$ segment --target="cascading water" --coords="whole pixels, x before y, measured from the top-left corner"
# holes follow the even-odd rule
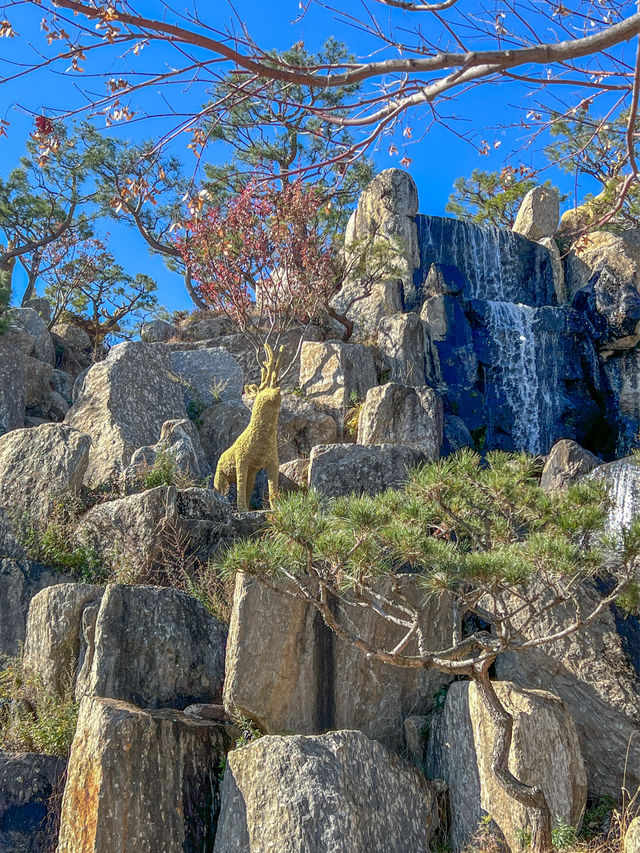
[[[490,426],[500,418],[500,409],[506,407],[511,417],[511,438],[514,449],[527,451],[533,454],[546,453],[554,439],[554,427],[560,417],[562,402],[559,387],[557,337],[538,322],[538,309],[516,303],[500,301],[487,301],[487,330],[492,354],[491,363],[486,369],[494,399],[488,401]]]

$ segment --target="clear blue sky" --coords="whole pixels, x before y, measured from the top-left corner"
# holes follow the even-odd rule
[[[440,125],[435,125],[423,136],[431,120],[427,109],[415,114],[411,120],[414,142],[407,144],[403,138],[395,139],[400,154],[392,157],[387,153],[390,137],[383,139],[380,151],[373,155],[379,170],[397,165],[404,152],[412,159],[410,171],[418,186],[421,213],[443,214],[456,177],[470,174],[473,168],[496,169],[504,163],[506,154],[518,145],[519,137],[525,131],[500,129],[497,124],[520,119],[520,113],[507,105],[514,101],[514,86],[492,85],[475,90],[472,94],[457,100],[451,108],[474,129],[476,140],[486,139],[490,144],[501,143],[487,156],[481,156],[476,149]],[[355,55],[366,55],[372,46],[362,33],[335,20],[328,11],[314,7],[299,23],[291,23],[298,13],[298,0],[237,0],[236,9],[261,47],[283,49],[302,39],[309,51],[316,50],[329,35],[346,42]],[[8,138],[0,138],[0,174],[4,175],[16,164],[33,125],[33,118],[25,109],[48,112],[53,108],[64,109],[83,102],[74,84],[77,75],[41,71],[0,88],[0,117],[11,122]],[[179,276],[167,270],[161,258],[150,256],[141,238],[132,230],[114,223],[109,229],[113,237],[112,246],[116,259],[132,273],[145,272],[157,279],[159,301],[170,309],[187,308],[191,305]],[[0,40],[0,75],[8,75],[29,58],[24,36],[32,45],[43,46],[37,9],[11,10],[11,22],[22,38]],[[124,125],[117,132],[133,138],[149,138],[170,128],[167,120]],[[175,104],[197,106],[205,100],[204,90],[191,90],[172,88],[168,95]],[[533,150],[522,152],[511,164],[540,165],[541,150],[547,140],[540,139]],[[201,0],[215,7],[220,27],[231,16],[230,6],[216,0]],[[185,135],[171,149],[192,169],[194,156],[185,149]],[[554,174],[548,175],[567,192],[574,193],[573,177]],[[206,152],[206,159],[221,162],[226,159],[227,151],[213,147]],[[157,13],[158,2],[144,0],[135,6],[143,13]],[[159,94],[155,91],[146,96],[149,108]],[[93,67],[90,59],[86,64],[87,80]],[[96,81],[95,92],[102,92],[102,82]],[[583,191],[591,190],[592,186],[584,185]]]

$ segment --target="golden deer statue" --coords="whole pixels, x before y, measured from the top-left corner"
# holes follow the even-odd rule
[[[217,465],[214,481],[215,489],[226,495],[230,484],[235,483],[237,487],[237,507],[240,512],[248,511],[250,498],[254,487],[256,474],[264,467],[267,471],[270,503],[277,494],[279,470],[277,441],[279,416],[281,404],[281,392],[278,382],[283,353],[282,346],[276,359],[270,345],[264,344],[267,358],[261,370],[261,385],[245,385],[245,393],[255,399],[249,424],[230,448],[221,455]]]

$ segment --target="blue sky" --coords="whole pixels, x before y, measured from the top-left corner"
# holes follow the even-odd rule
[[[494,169],[502,166],[509,151],[516,148],[524,131],[500,129],[497,124],[507,118],[516,123],[521,113],[507,106],[524,94],[512,85],[484,86],[458,101],[450,108],[466,120],[457,129],[473,128],[476,140],[486,139],[492,148],[489,156],[480,156],[477,147],[468,144],[440,125],[435,125],[423,136],[431,118],[426,110],[411,117],[414,143],[409,144],[401,137],[395,139],[400,154],[391,157],[387,151],[390,139],[383,140],[380,150],[373,155],[378,170],[397,165],[404,152],[412,159],[410,171],[418,186],[421,213],[443,214],[455,179],[461,175],[469,175],[473,168]],[[262,47],[284,49],[303,39],[307,50],[314,51],[330,34],[345,42],[356,55],[367,55],[373,44],[356,28],[346,26],[326,11],[314,6],[300,22],[291,23],[298,13],[298,0],[238,0],[235,8]],[[74,75],[41,71],[0,87],[0,117],[11,122],[8,138],[0,138],[0,174],[7,174],[23,153],[25,140],[32,128],[33,119],[27,110],[37,111],[81,105],[82,99],[75,85]],[[131,229],[115,224],[109,226],[115,258],[131,273],[145,272],[157,279],[159,301],[170,309],[188,308],[191,304],[179,276],[168,271],[161,258],[150,256],[143,241]],[[22,38],[0,41],[0,74],[8,74],[29,57],[28,43],[40,48],[44,46],[39,26],[40,14],[35,9],[19,8],[12,11],[11,22]],[[150,121],[124,125],[117,131],[133,138],[149,138],[168,129],[168,121]],[[174,104],[198,106],[205,99],[203,90],[174,89],[167,94]],[[542,139],[531,149],[510,160],[512,164],[540,165],[542,148],[547,140]],[[203,0],[212,4],[219,27],[233,16],[229,6],[217,0]],[[190,171],[193,167],[193,155],[186,149],[183,135],[172,148]],[[551,176],[565,192],[574,193],[574,177],[555,173]],[[206,159],[222,163],[227,157],[226,149],[213,147],[207,150]],[[144,0],[135,6],[144,13],[157,11],[158,3],[153,0]],[[151,110],[157,103],[158,91],[147,93],[145,105]],[[97,58],[86,63],[87,80],[91,86],[90,73]],[[96,91],[101,91],[102,84],[96,81]],[[583,191],[593,189],[585,184]]]

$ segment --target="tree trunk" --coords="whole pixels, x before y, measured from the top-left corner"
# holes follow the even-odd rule
[[[552,849],[551,824],[551,814],[544,793],[541,788],[530,786],[517,779],[509,769],[508,762],[513,730],[513,718],[504,707],[496,693],[484,667],[482,672],[475,671],[472,677],[484,704],[496,729],[496,733],[492,756],[492,771],[497,781],[508,795],[527,807],[530,812],[532,822],[531,849],[532,853],[549,853]]]
[[[200,298],[192,283],[191,276],[188,270],[185,269],[184,280],[187,291],[191,299],[198,310],[206,310],[207,306]]]

